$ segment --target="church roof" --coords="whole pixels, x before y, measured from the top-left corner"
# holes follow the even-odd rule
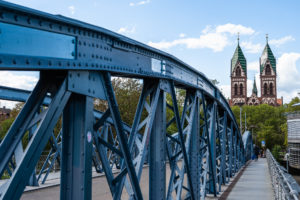
[[[263,51],[262,55],[260,59],[260,72],[261,74],[267,61],[268,60],[269,60],[274,72],[276,73],[276,58],[275,58],[271,49],[268,43],[267,43]]]
[[[257,90],[256,81],[254,77],[253,90],[252,88],[252,93],[256,94],[256,97],[258,92]]]
[[[247,73],[247,66],[246,59],[243,53],[241,48],[240,48],[239,44],[238,44],[235,51],[233,56],[231,60],[231,73],[232,73],[237,63],[238,62],[239,62],[242,68],[246,75]]]

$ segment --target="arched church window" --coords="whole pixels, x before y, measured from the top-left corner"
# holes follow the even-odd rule
[[[241,68],[239,67],[237,67],[236,72],[236,76],[241,76]]]
[[[237,95],[238,91],[238,87],[236,83],[234,86],[234,95]]]
[[[267,95],[267,83],[265,83],[264,86],[264,95]]]
[[[267,75],[271,75],[271,70],[270,65],[267,65],[266,67],[265,74]]]
[[[243,95],[243,86],[244,85],[240,84],[240,95]]]
[[[270,95],[273,95],[273,83],[270,83]]]

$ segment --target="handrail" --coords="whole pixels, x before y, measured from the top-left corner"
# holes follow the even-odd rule
[[[275,199],[282,200],[280,199],[289,200],[298,200],[299,194],[296,190],[294,190],[289,182],[286,177],[285,174],[278,163],[273,156],[271,152],[267,149],[266,155],[268,163],[269,170],[271,178],[272,184],[275,194]]]

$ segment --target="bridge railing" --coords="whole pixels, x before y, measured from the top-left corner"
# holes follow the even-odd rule
[[[285,175],[283,170],[280,167],[280,166],[273,156],[271,152],[267,149],[267,153],[266,153],[268,164],[270,174],[273,188],[275,193],[275,199],[279,199],[279,200],[283,199],[294,200],[298,200],[299,195],[297,191],[293,189],[291,185]]]

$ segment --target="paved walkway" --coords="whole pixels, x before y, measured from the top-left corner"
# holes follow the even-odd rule
[[[261,158],[257,160],[259,161],[251,161],[251,162],[247,167],[238,181],[230,193],[227,199],[228,200],[242,200],[240,199],[247,200],[272,200],[274,199],[270,176],[268,168],[267,160],[265,158]]]

